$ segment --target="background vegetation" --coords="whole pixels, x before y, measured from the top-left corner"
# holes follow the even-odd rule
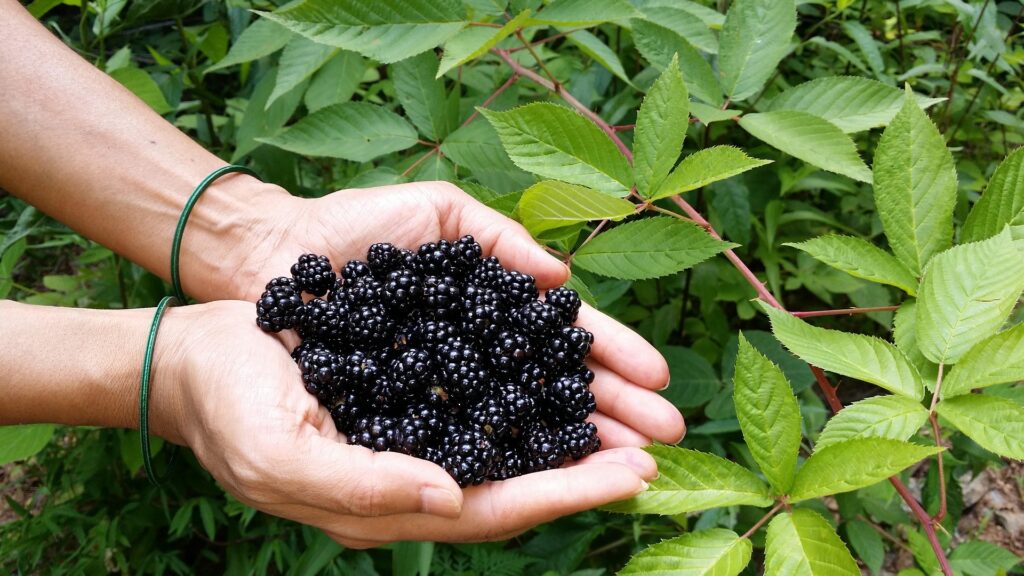
[[[962,223],[1002,160],[1024,140],[1020,1],[832,0],[798,2],[792,35],[770,9],[754,14],[747,26],[768,23],[749,53],[750,72],[734,75],[727,61],[727,0],[566,1],[560,16],[538,0],[465,0],[459,8],[474,23],[435,53],[424,24],[393,41],[342,49],[295,34],[252,11],[274,12],[279,6],[262,2],[35,0],[28,8],[78,53],[131,89],[170,121],[227,160],[242,162],[298,195],[317,196],[333,190],[419,180],[451,180],[496,208],[526,219],[535,214],[520,194],[541,179],[514,163],[500,141],[502,112],[528,102],[557,102],[596,112],[604,130],[632,149],[640,102],[676,56],[692,99],[683,156],[726,143],[772,163],[678,196],[718,230],[779,301],[793,311],[871,306],[873,313],[822,317],[816,325],[889,338],[900,290],[845,274],[788,245],[835,231],[885,245],[884,228],[867,166],[848,149],[798,145],[790,124],[759,130],[749,115],[787,108],[778,95],[809,80],[848,75],[871,79],[870,94],[898,96],[873,119],[855,126],[829,116],[871,165],[882,131],[903,104],[898,90],[909,84],[953,154],[957,175],[953,220]],[[733,505],[669,516],[634,516],[594,511],[559,520],[506,543],[467,546],[404,544],[373,551],[346,551],[313,530],[258,513],[227,497],[187,453],[179,452],[168,488],[155,490],[139,472],[141,461],[134,432],[37,426],[0,431],[0,490],[0,573],[48,573],[413,574],[611,574],[623,567],[634,553],[681,532],[725,528],[741,535],[756,527],[764,512],[750,505]],[[674,382],[666,394],[686,414],[690,431],[683,445],[757,468],[760,462],[742,436],[732,389],[741,328],[747,342],[780,366],[799,402],[802,453],[809,454],[831,412],[810,368],[775,341],[751,284],[729,260],[720,257],[616,279],[582,258],[572,281],[605,311],[630,324],[664,351]],[[936,536],[959,575],[988,576],[1012,570],[1024,548],[1021,466],[996,456],[947,426],[941,474],[934,458],[903,471],[902,482],[931,515],[948,502]],[[113,308],[151,306],[168,290],[160,280],[16,200],[0,194],[0,296],[40,304]],[[927,536],[890,483],[882,482],[851,492],[800,503],[831,523],[866,573],[934,574],[939,568]],[[572,252],[603,223],[551,224],[538,215],[530,228],[557,251]],[[832,92],[813,92],[804,109],[857,99],[842,79]],[[878,389],[851,379],[835,378],[843,404],[875,395]],[[743,573],[762,572],[765,531],[750,531],[754,559]],[[1009,383],[986,392],[1024,404],[1024,389]],[[679,215],[680,205],[667,198],[646,205]],[[340,126],[329,140],[308,138],[308,130]],[[936,443],[925,429],[914,437],[921,446]],[[615,189],[606,180],[576,184]],[[428,43],[416,56],[409,46]]]

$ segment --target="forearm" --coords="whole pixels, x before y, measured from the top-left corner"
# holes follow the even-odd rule
[[[0,392],[4,396],[0,406],[0,425],[49,422],[63,424],[129,428],[137,426],[139,379],[153,309],[107,311],[26,305],[0,299]],[[161,415],[175,404],[173,369],[167,356],[177,347],[173,343],[157,338],[157,354],[154,358],[153,403],[164,409],[150,414],[154,433],[169,434],[172,428]]]
[[[0,135],[0,186],[92,239],[103,244],[166,279],[169,275],[169,255],[175,225],[188,194],[201,179],[225,162],[195,143],[112,79],[73,53],[13,0],[0,0]],[[288,193],[243,174],[230,174],[219,179],[202,198],[190,218],[182,244],[182,278],[186,292],[200,299],[216,298],[215,285],[243,273],[244,247],[252,238],[267,233],[257,212]]]

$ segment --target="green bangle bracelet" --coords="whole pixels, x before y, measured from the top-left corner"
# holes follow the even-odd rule
[[[179,304],[179,300],[173,296],[165,296],[157,305],[148,336],[142,368],[140,380],[139,407],[139,430],[143,461],[144,467],[148,477],[155,486],[161,486],[162,479],[157,476],[152,463],[149,435],[148,413],[149,409],[149,395],[152,361],[158,329],[163,315],[167,307]]]
[[[174,294],[180,302],[186,302],[186,297],[182,289],[179,270],[179,255],[183,235],[189,216],[200,196],[217,178],[230,173],[243,173],[259,179],[258,175],[249,168],[238,165],[226,165],[213,171],[198,184],[189,197],[183,208],[174,233],[170,259],[170,276]]]

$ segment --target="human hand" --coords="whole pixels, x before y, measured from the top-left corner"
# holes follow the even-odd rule
[[[443,469],[427,461],[392,452],[376,453],[362,447],[347,444],[324,407],[302,387],[300,373],[290,357],[283,337],[264,333],[253,323],[254,309],[249,302],[224,301],[168,310],[161,325],[154,363],[150,425],[155,433],[191,447],[204,467],[237,499],[260,510],[318,527],[348,547],[368,547],[401,540],[436,540],[460,542],[504,539],[540,523],[634,495],[646,487],[644,480],[656,475],[655,463],[647,454],[635,448],[614,449],[594,454],[570,466],[461,490]]]
[[[269,219],[256,228],[254,243],[244,243],[246,254],[226,288],[236,298],[255,302],[268,279],[285,274],[301,253],[326,254],[338,270],[350,259],[364,259],[369,244],[384,241],[409,249],[440,238],[454,239],[470,233],[482,245],[485,255],[497,256],[506,267],[534,275],[541,290],[558,286],[568,279],[568,268],[538,245],[521,225],[476,201],[457,187],[447,182],[420,182],[407,184],[340,191],[314,200],[281,195],[269,196],[273,204],[260,210]],[[654,348],[633,331],[585,304],[580,312],[578,324],[594,334],[594,346],[588,363],[597,376],[591,387],[597,401],[598,412],[592,416],[605,448],[647,445],[653,439],[668,443],[678,443],[685,431],[684,419],[672,405],[653,391],[668,385],[669,376],[666,362]]]

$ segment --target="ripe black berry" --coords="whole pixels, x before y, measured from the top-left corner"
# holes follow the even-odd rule
[[[355,307],[350,311],[348,322],[350,329],[350,340],[368,344],[382,343],[389,340],[396,327],[396,323],[381,304],[371,304],[371,305]]]
[[[496,369],[503,372],[512,372],[522,365],[533,356],[533,349],[529,339],[522,333],[511,330],[507,330],[500,333],[493,342],[490,349],[491,359]]]
[[[593,334],[580,327],[565,326],[558,329],[538,355],[544,364],[554,369],[579,365],[589,353],[593,339]]]
[[[559,442],[559,438],[543,425],[538,423],[529,426],[523,431],[527,470],[531,472],[541,471],[556,468],[564,462],[566,454],[566,448]]]
[[[352,433],[349,437],[349,443],[363,446],[378,451],[389,451],[397,448],[397,439],[398,433],[396,419],[378,415],[374,416],[361,418],[355,422]]]
[[[509,271],[504,273],[498,283],[498,287],[509,300],[513,306],[518,307],[525,305],[538,297],[538,291],[533,276],[521,273],[517,271]]]
[[[490,470],[495,458],[495,448],[484,432],[474,425],[466,425],[455,428],[454,433],[449,432],[442,442],[440,450],[442,456],[441,465],[453,478],[462,487],[483,483]]]
[[[331,289],[336,280],[336,276],[327,257],[313,254],[303,254],[291,268],[291,273],[299,290],[318,296],[323,296]]]
[[[384,304],[395,310],[407,310],[419,304],[422,293],[422,287],[420,279],[413,271],[403,269],[389,272],[383,287]]]
[[[369,276],[371,275],[371,271],[365,262],[357,260],[350,260],[341,271],[341,275],[345,281],[350,282],[358,278]]]
[[[543,302],[534,300],[515,311],[512,316],[513,321],[518,328],[532,338],[539,339],[544,338],[562,324],[561,314],[552,306]]]
[[[580,422],[596,410],[596,405],[593,393],[589,389],[588,385],[580,379],[568,377],[560,377],[545,389],[546,407],[550,416],[557,420],[575,421]]]
[[[460,288],[456,280],[450,276],[426,276],[423,283],[423,308],[436,318],[457,318],[459,313],[460,297]]]
[[[574,290],[563,287],[559,287],[548,291],[545,296],[545,302],[560,311],[567,323],[571,323],[577,320],[579,310],[581,306],[581,300],[578,293]]]
[[[296,327],[299,336],[304,339],[320,340],[325,342],[337,340],[343,333],[343,324],[348,314],[348,309],[346,304],[342,302],[331,302],[314,298],[305,304]]]
[[[492,288],[496,288],[500,285],[503,275],[507,272],[496,257],[491,256],[480,260],[476,267],[468,277],[468,281],[478,286]]]
[[[281,277],[272,280],[267,284],[266,289],[257,302],[257,325],[263,330],[269,332],[275,332],[296,327],[303,303],[293,278]]]
[[[319,348],[304,354],[298,363],[307,392],[325,397],[333,393],[334,386],[341,369],[338,356],[326,348]]]
[[[400,250],[390,243],[377,243],[370,246],[367,255],[367,263],[370,269],[377,277],[381,278],[385,277],[388,273],[401,267],[403,263],[404,256]]]
[[[559,441],[566,449],[567,455],[574,460],[578,460],[599,450],[601,442],[597,434],[597,427],[591,422],[574,422],[562,425],[558,430]]]
[[[399,353],[390,366],[390,374],[392,379],[400,383],[402,387],[412,392],[422,392],[436,384],[438,376],[435,364],[428,353],[422,349],[408,348]]]

